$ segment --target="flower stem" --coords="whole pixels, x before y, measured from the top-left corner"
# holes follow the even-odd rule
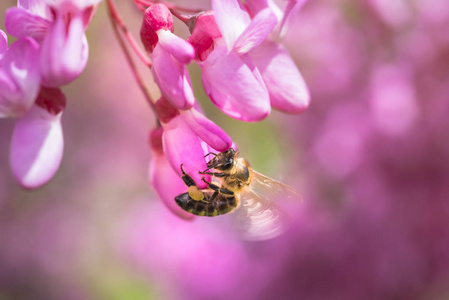
[[[130,52],[125,43],[123,38],[118,30],[119,28],[122,29],[124,35],[128,34],[130,38],[129,32],[122,21],[112,0],[108,0],[106,1],[110,18],[114,32],[121,47],[124,53],[129,64],[133,74],[139,86],[143,93],[146,100],[154,112],[156,112],[153,99],[142,78],[131,56]],[[144,62],[148,67],[151,67],[151,62],[146,63]],[[139,54],[133,46],[136,43],[131,43],[132,48]],[[131,40],[127,37],[128,42]]]
[[[190,16],[183,14],[179,13],[178,11],[174,9],[170,9],[171,13],[177,18],[188,26],[189,26],[189,22],[191,18]]]
[[[144,52],[140,49],[137,43],[130,33],[120,16],[113,1],[111,0],[107,0],[107,4],[108,6],[111,19],[115,25],[116,26],[120,28],[128,42],[131,46],[134,51],[146,66],[151,67],[151,63],[148,59]]]

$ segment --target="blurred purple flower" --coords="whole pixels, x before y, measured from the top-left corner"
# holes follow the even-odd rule
[[[0,212],[1,216],[0,237],[0,283],[3,298],[16,297],[22,299],[56,299],[79,300],[89,298],[74,274],[78,272],[80,265],[80,256],[86,241],[86,236],[91,232],[85,210],[79,210],[71,205],[67,206],[67,197],[64,201],[48,201],[25,211],[18,210],[16,204],[2,208]],[[44,287],[51,281],[51,288]],[[67,185],[63,190],[67,191]]]
[[[18,38],[28,37],[27,36],[35,38],[41,45],[40,61],[42,76],[42,84],[49,87],[58,87],[69,83],[79,76],[83,70],[87,62],[88,56],[88,45],[84,33],[96,6],[100,0],[71,1],[53,0],[45,0],[39,1],[23,0],[18,2],[18,7],[8,9],[6,12],[5,23],[8,33]]]
[[[371,86],[371,97],[370,102],[373,120],[376,127],[385,134],[396,136],[404,134],[410,129],[417,118],[419,113],[415,92],[411,77],[412,75],[407,66],[383,66],[379,65],[377,69],[373,70]]]
[[[254,289],[254,285],[246,283],[254,281],[246,281],[248,274],[253,270],[260,270],[257,265],[253,265],[248,262],[249,255],[243,245],[233,238],[231,231],[221,230],[216,222],[203,223],[203,221],[212,221],[196,218],[194,222],[187,222],[171,215],[162,210],[159,204],[149,201],[138,201],[127,213],[123,221],[122,232],[122,242],[117,248],[118,253],[141,272],[147,273],[155,280],[158,287],[171,295],[173,299],[248,299],[248,292]],[[260,285],[265,283],[261,278],[265,274],[261,272],[252,276]],[[148,228],[158,228],[158,230],[148,230]],[[240,289],[245,284],[245,290]]]
[[[39,59],[39,45],[31,38],[22,38],[15,42],[7,50],[7,38],[5,33],[0,30],[0,117],[18,117],[24,114],[33,104],[39,91],[40,85],[40,70],[38,61]]]
[[[366,121],[366,110],[359,106],[355,105],[340,105],[340,107],[333,109],[326,117],[326,121],[323,122],[313,145],[313,151],[316,156],[316,162],[320,164],[327,172],[331,176],[342,179],[352,174],[363,161],[365,151],[364,144],[371,131],[371,124]]]
[[[178,109],[190,109],[194,104],[195,100],[189,75],[186,66],[193,58],[195,54],[193,47],[186,41],[173,34],[173,21],[172,16],[168,8],[162,4],[154,4],[146,10],[140,33],[142,41],[147,51],[151,53],[152,65],[151,69],[155,80],[164,96],[172,105]]]

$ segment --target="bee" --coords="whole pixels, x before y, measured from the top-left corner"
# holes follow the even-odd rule
[[[202,190],[199,189],[192,177],[185,173],[181,165],[181,171],[183,175],[182,178],[184,182],[188,187],[188,191],[175,197],[175,201],[181,208],[190,213],[200,216],[207,216],[211,217],[232,212],[239,204],[239,197],[229,190],[218,186],[205,180],[203,176],[202,180],[208,185],[208,189]]]
[[[291,217],[277,205],[276,200],[281,199],[287,199],[302,200],[301,196],[292,188],[280,182],[270,178],[252,169],[247,160],[239,156],[234,149],[230,147],[227,151],[216,153],[211,152],[205,156],[213,155],[212,159],[207,163],[207,169],[198,172],[204,175],[210,175],[219,179],[221,183],[220,186],[202,179],[207,185],[207,189],[199,189],[193,179],[184,172],[181,165],[182,178],[188,187],[188,191],[176,197],[175,200],[180,207],[188,212],[201,216],[217,216],[233,212],[234,218],[233,227],[241,237],[247,240],[263,240],[275,237],[285,231],[291,221]]]

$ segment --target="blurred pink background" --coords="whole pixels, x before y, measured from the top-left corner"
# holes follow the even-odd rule
[[[190,66],[195,93],[209,118],[225,129],[257,170],[291,185],[303,195],[304,201],[291,228],[286,234],[269,241],[253,243],[240,241],[229,229],[229,216],[185,222],[171,214],[160,202],[148,182],[147,173],[151,156],[148,144],[148,134],[155,124],[155,119],[134,81],[112,32],[104,3],[99,8],[87,32],[90,48],[89,62],[84,73],[73,83],[63,88],[68,100],[63,119],[65,149],[61,167],[51,182],[37,191],[23,191],[14,181],[8,167],[9,146],[14,120],[0,120],[0,299],[365,299],[444,299],[449,297],[449,89],[449,7],[445,0],[402,0],[392,1],[321,0],[308,2],[295,18],[283,41],[297,63],[311,91],[312,105],[306,112],[297,116],[273,112],[265,121],[255,124],[240,122],[225,116],[208,101],[201,88],[199,67]],[[137,38],[140,25],[139,14],[130,1],[117,1],[122,17]],[[175,23],[175,31],[186,38],[187,31],[183,24]],[[0,12],[15,4],[14,0],[0,2]],[[208,8],[198,0],[188,6]],[[4,30],[4,16],[2,12],[0,23]]]

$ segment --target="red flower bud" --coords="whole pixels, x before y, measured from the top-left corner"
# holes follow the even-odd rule
[[[152,52],[154,48],[158,42],[158,37],[156,33],[159,29],[168,30],[173,32],[173,20],[172,15],[170,11],[165,5],[159,3],[151,6],[145,11],[144,19],[141,27],[140,34],[142,42],[145,48],[148,52]]]

